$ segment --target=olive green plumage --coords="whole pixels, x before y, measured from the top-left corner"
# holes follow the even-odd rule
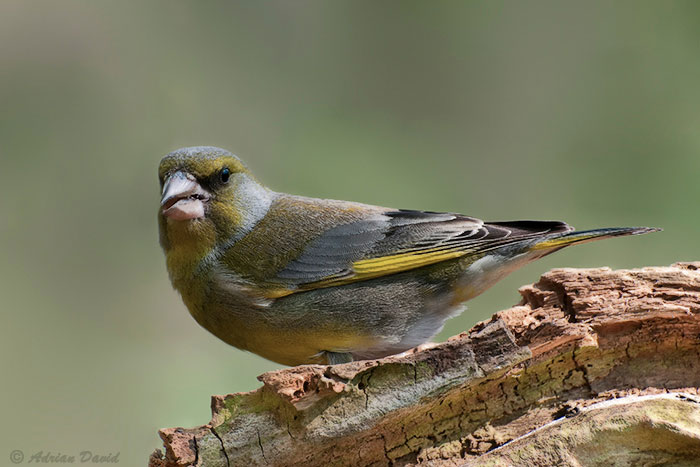
[[[191,314],[203,327],[230,344],[284,364],[330,363],[395,354],[423,343],[438,333],[447,318],[461,311],[461,303],[477,295],[516,268],[566,246],[607,237],[644,233],[656,230],[647,228],[618,228],[576,232],[565,223],[553,221],[484,222],[476,218],[455,214],[391,209],[343,201],[309,198],[273,192],[260,184],[238,158],[225,150],[211,147],[182,148],[164,157],[159,168],[162,197],[159,213],[160,240],[173,286],[180,292]]]

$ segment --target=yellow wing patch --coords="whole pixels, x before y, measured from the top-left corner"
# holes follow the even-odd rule
[[[354,262],[352,266],[355,276],[359,280],[397,273],[403,271],[433,264],[443,261],[460,257],[465,255],[469,251],[454,249],[438,249],[436,248],[375,258]]]
[[[269,298],[279,298],[299,292],[328,287],[343,285],[393,274],[464,256],[470,252],[469,250],[457,249],[443,249],[436,248],[356,261],[352,265],[352,273],[348,275],[335,276],[315,282],[303,285],[296,289],[277,289],[266,291],[265,296]]]
[[[601,234],[585,234],[583,235],[571,235],[545,240],[535,244],[529,250],[540,250],[556,248],[566,246],[570,244],[585,242],[589,240],[600,238]]]

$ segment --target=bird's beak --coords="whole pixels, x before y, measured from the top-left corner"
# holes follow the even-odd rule
[[[209,193],[201,187],[201,186],[191,174],[179,171],[172,174],[165,180],[162,192],[161,205],[162,213],[167,217],[176,220],[184,220],[201,218],[205,216],[204,204],[210,197]]]

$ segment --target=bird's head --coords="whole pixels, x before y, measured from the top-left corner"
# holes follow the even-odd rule
[[[161,161],[158,172],[161,190],[161,199],[159,213],[161,232],[161,242],[166,250],[174,244],[198,241],[200,247],[203,241],[210,246],[233,239],[249,230],[266,212],[271,198],[271,192],[258,183],[240,159],[224,149],[203,146],[178,149],[165,156]]]
[[[214,147],[192,147],[177,150],[167,155],[161,160],[159,168],[159,178],[161,189],[161,214],[167,218],[176,221],[185,221],[204,218],[210,211],[212,202],[231,201],[235,196],[236,180],[243,175],[250,176],[249,171],[236,156],[225,150]]]

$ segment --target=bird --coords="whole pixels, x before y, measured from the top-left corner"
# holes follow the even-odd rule
[[[171,282],[194,319],[204,328],[228,344],[283,365],[319,364],[331,365],[395,355],[430,341],[442,328],[446,320],[464,311],[464,302],[479,295],[512,271],[570,245],[612,237],[641,234],[661,230],[647,227],[626,227],[576,231],[565,222],[524,220],[487,222],[457,213],[386,208],[354,202],[306,197],[276,192],[261,184],[237,155],[217,147],[201,146],[177,149],[163,157],[158,168],[161,196],[158,214],[159,238]]]

